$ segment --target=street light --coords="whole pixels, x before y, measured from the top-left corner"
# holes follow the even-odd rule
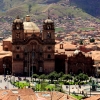
[[[3,64],[4,72],[4,77],[6,77],[5,71],[6,65],[7,64]]]
[[[91,95],[91,83],[90,85],[90,97]]]
[[[51,96],[51,100],[52,100],[53,92],[51,88],[51,94],[50,92]]]
[[[7,86],[9,90],[9,84],[10,78],[8,76],[7,82]]]
[[[70,94],[70,83],[69,85],[69,96]]]

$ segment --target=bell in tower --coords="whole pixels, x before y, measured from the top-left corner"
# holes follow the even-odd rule
[[[43,23],[43,32],[42,39],[47,42],[47,41],[52,42],[54,41],[55,37],[55,31],[54,27],[54,23],[50,18],[48,13],[48,17]]]
[[[13,21],[12,30],[12,42],[18,41],[16,42],[21,41],[24,39],[24,35],[23,32],[24,34],[23,22],[19,17],[18,15],[17,18]]]

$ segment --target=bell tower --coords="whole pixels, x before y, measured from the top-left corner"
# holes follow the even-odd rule
[[[15,42],[22,42],[24,39],[24,31],[23,24],[22,20],[18,17],[14,20],[12,27],[12,41]]]
[[[49,73],[55,70],[55,54],[54,56],[55,50],[55,32],[54,23],[48,16],[48,20],[47,18],[43,23],[43,28],[42,33],[43,31],[42,35],[42,39],[44,43],[44,61],[45,59],[44,64],[44,73]]]
[[[55,40],[55,35],[54,22],[49,18],[47,19],[43,22],[43,34],[42,38],[44,42],[49,43],[50,42],[54,42]]]
[[[24,36],[24,32],[23,21],[18,17],[13,21],[12,28],[12,73],[16,75],[16,73],[20,75],[22,72],[23,74],[23,46]]]

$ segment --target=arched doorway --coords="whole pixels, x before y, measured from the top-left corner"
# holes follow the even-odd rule
[[[36,72],[36,66],[31,66],[30,71],[30,75],[37,73]]]
[[[11,74],[11,70],[9,68],[5,68],[5,73],[6,75],[10,75]]]
[[[77,74],[79,74],[83,72],[82,69],[78,69]]]
[[[3,74],[8,75],[10,75],[12,72],[12,58],[10,57],[7,57],[3,58],[3,64],[4,66],[5,64],[5,69],[3,65],[4,70],[3,73]]]

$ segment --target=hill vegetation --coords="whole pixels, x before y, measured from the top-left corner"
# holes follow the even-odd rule
[[[89,17],[89,15],[84,12],[86,12],[90,14],[95,16],[98,15],[99,15],[100,11],[99,13],[100,7],[98,5],[100,4],[99,0],[92,0],[92,3],[91,0],[0,0],[0,11],[1,15],[3,14],[12,16],[16,16],[16,15],[20,14],[20,16],[23,16],[27,14],[32,14],[37,15],[42,13],[41,17],[42,16],[44,15],[43,13],[47,11],[49,9],[51,9],[53,14],[55,14],[59,16],[71,15],[71,14],[76,17],[79,16],[85,17]],[[80,9],[81,8],[83,9]]]
[[[78,28],[81,29],[88,26],[90,23],[91,22],[99,22],[99,20],[93,16],[97,16],[97,12],[94,11],[92,15],[92,9],[97,8],[95,7],[93,8],[91,4],[91,3],[95,5],[98,0],[92,1],[94,2],[89,2],[85,0],[0,0],[0,29],[2,32],[0,30],[0,34],[3,32],[7,32],[6,33],[10,32],[11,29],[10,28],[9,30],[7,26],[11,27],[9,24],[11,25],[12,21],[19,15],[22,18],[24,18],[28,13],[31,17],[32,21],[33,21],[38,24],[38,25],[41,29],[42,25],[41,27],[43,20],[45,20],[48,16],[48,11],[50,12],[49,15],[52,19],[53,20],[55,21],[56,31],[57,32],[63,31],[67,32],[75,30]],[[5,25],[4,27],[3,23],[4,24],[5,21]],[[5,30],[5,27],[8,29]],[[86,23],[85,21],[87,21],[87,25]],[[99,16],[99,13],[98,14]]]
[[[84,11],[92,15],[92,16],[99,17],[100,17],[100,0],[70,0],[70,5],[72,5],[73,7],[73,5],[78,7],[79,8],[83,9]]]

